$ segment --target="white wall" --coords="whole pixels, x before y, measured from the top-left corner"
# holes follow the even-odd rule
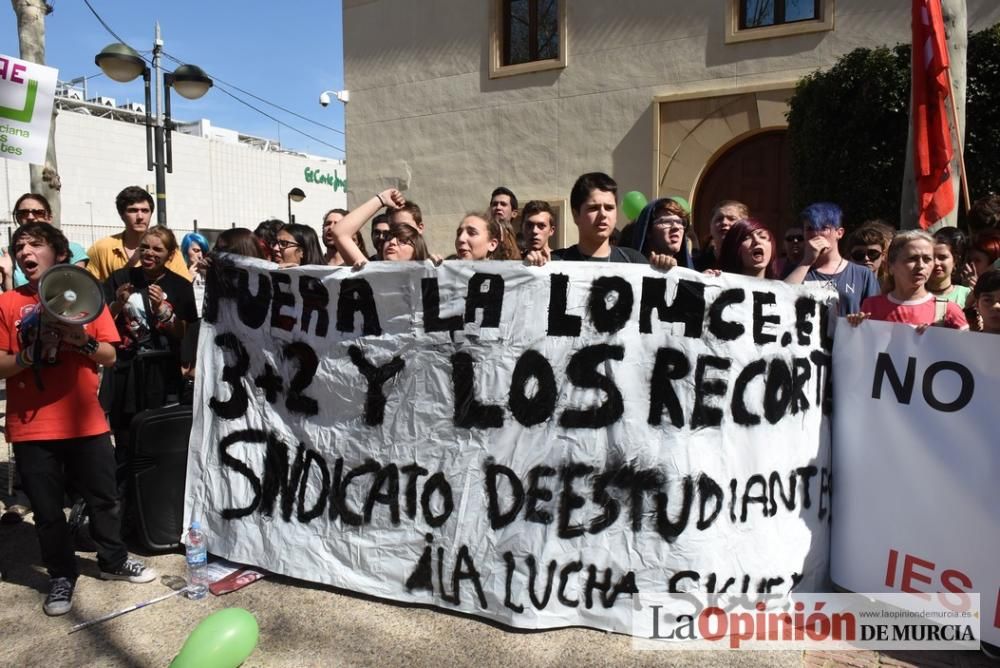
[[[195,218],[200,228],[254,227],[266,218],[287,219],[287,191],[296,186],[306,192],[306,200],[291,205],[297,221],[320,228],[323,214],[331,208],[346,207],[346,191],[328,185],[306,182],[306,168],[347,180],[345,162],[262,151],[248,146],[174,133],[173,137],[173,173],[166,176],[168,225],[180,234],[192,230]],[[62,225],[69,238],[87,246],[92,240],[120,230],[122,225],[114,204],[116,194],[127,185],[138,185],[155,192],[155,174],[146,170],[145,135],[144,126],[90,116],[63,109],[57,119],[56,146],[62,186]],[[9,226],[13,204],[29,187],[28,164],[0,159],[0,220]],[[91,229],[91,206],[85,203],[92,202],[93,225]]]
[[[836,0],[835,30],[734,44],[725,44],[726,0],[568,0],[568,64],[567,68],[492,80],[488,78],[489,12],[494,0],[344,0],[345,78],[352,97],[347,109],[347,150],[353,173],[349,198],[352,204],[410,175],[408,195],[422,204],[433,249],[448,251],[459,218],[466,210],[486,208],[490,191],[497,185],[508,185],[521,199],[565,197],[578,174],[599,169],[615,176],[624,191],[639,190],[649,195],[653,185],[654,97],[793,81],[817,69],[828,67],[840,56],[856,48],[910,41],[910,3],[903,0]],[[1000,4],[995,0],[969,0],[969,28],[979,30],[1000,20]]]

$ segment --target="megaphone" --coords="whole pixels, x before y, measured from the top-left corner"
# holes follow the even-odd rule
[[[40,278],[38,286],[39,303],[18,323],[18,334],[22,349],[33,348],[32,360],[36,364],[42,363],[55,364],[59,347],[59,337],[50,326],[55,322],[73,325],[84,325],[96,319],[102,311],[105,303],[103,287],[88,271],[75,265],[61,264],[49,268]]]
[[[76,265],[61,264],[52,267],[45,272],[39,280],[38,291],[40,301],[39,305],[47,317],[66,324],[81,325],[91,322],[99,316],[105,304],[103,288],[93,275],[86,270]]]

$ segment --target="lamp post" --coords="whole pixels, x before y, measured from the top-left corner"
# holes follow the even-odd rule
[[[289,191],[287,196],[288,202],[288,217],[289,223],[294,223],[294,216],[292,212],[292,202],[300,202],[305,199],[306,195],[302,189],[295,187]]]
[[[214,83],[200,67],[188,64],[181,65],[173,72],[162,73],[160,63],[163,43],[158,22],[155,28],[155,35],[151,70],[143,59],[134,49],[123,43],[114,43],[104,48],[95,58],[95,62],[109,78],[123,83],[132,81],[142,74],[144,80],[147,170],[156,172],[156,199],[157,221],[159,225],[167,226],[165,173],[172,173],[171,119],[170,114],[170,89],[174,88],[182,97],[193,100],[202,97]],[[151,82],[155,78],[156,102],[155,118],[151,113]]]

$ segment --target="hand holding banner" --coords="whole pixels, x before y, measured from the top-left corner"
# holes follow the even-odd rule
[[[828,398],[830,360],[826,321],[832,291],[736,276],[707,277],[684,269],[661,274],[647,267],[554,263],[536,269],[513,263],[372,263],[360,272],[308,267],[278,272],[265,262],[240,259],[236,264],[220,263],[209,282],[200,345],[196,417],[189,460],[187,517],[204,517],[215,553],[281,573],[401,601],[429,603],[532,629],[576,625],[630,632],[631,597],[639,592],[816,590],[826,584],[830,505]]]

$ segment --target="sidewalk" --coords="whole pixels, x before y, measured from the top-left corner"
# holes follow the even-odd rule
[[[997,668],[978,653],[921,653],[893,656],[868,652],[704,652],[700,651],[634,652],[629,637],[585,629],[532,632],[515,631],[479,619],[438,610],[395,604],[287,578],[270,577],[226,596],[190,601],[180,596],[67,636],[70,626],[169,592],[159,581],[143,585],[99,581],[94,553],[79,553],[81,572],[72,612],[60,618],[47,618],[40,607],[49,583],[41,566],[36,538],[30,517],[23,523],[0,527],[0,562],[8,577],[0,586],[0,666],[165,666],[177,654],[190,632],[211,612],[228,607],[243,607],[255,615],[260,628],[260,643],[245,666],[292,667],[315,666],[485,666],[759,666],[824,668],[838,666],[961,666],[967,668]],[[184,557],[178,553],[146,558],[159,573],[184,576]],[[0,446],[0,497],[5,503],[8,463],[7,446]]]
[[[230,606],[246,608],[257,617],[261,640],[246,666],[437,666],[664,666],[801,666],[801,652],[633,652],[629,637],[584,629],[519,633],[468,617],[431,610],[386,603],[298,581],[270,577],[231,594],[195,602],[177,597],[68,636],[70,626],[170,591],[158,582],[142,585],[98,581],[93,553],[80,553],[82,571],[71,614],[47,619],[40,607],[48,581],[38,564],[38,550],[31,524],[0,527],[0,560],[8,571],[9,580],[0,584],[0,666],[165,666],[179,650],[187,636],[208,613]],[[162,574],[184,575],[184,556],[171,554],[147,559]]]

